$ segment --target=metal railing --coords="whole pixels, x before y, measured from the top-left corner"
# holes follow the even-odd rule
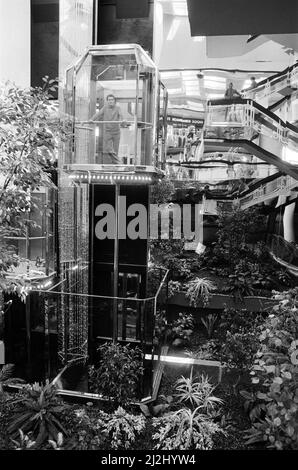
[[[267,240],[267,244],[270,250],[275,257],[285,262],[294,267],[298,268],[298,245],[295,243],[291,243],[285,240],[282,236],[274,234],[269,235]]]
[[[246,195],[239,197],[239,203],[241,208],[244,209],[260,203],[272,198],[280,196],[289,196],[291,191],[298,185],[298,181],[291,176],[285,175],[287,176],[281,176],[271,181],[265,183],[261,185],[257,188]]]

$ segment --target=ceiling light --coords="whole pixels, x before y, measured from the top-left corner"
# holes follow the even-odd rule
[[[207,38],[204,36],[194,36],[192,37],[193,41],[198,42],[202,42]]]

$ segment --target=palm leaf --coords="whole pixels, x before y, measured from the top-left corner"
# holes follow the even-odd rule
[[[1,370],[0,371],[0,382],[4,383],[5,382],[12,377],[14,369],[15,368],[14,364],[4,364]]]

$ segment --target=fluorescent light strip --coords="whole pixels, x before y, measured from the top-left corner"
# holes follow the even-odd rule
[[[159,360],[162,362],[176,364],[196,364],[201,365],[199,364],[209,365],[207,364],[214,365],[220,365],[220,362],[216,361],[200,360],[193,358],[188,357],[168,356],[160,355],[162,356],[154,355],[152,360]],[[151,354],[146,354],[145,357],[146,360],[151,360],[152,358]]]

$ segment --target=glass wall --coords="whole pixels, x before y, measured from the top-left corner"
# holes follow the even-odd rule
[[[157,138],[158,86],[157,70],[152,61],[140,47],[135,45],[129,46],[96,46],[90,47],[88,53],[72,68],[67,72],[67,82],[64,94],[65,102],[65,120],[73,126],[73,140],[70,139],[65,148],[64,164],[72,165],[71,169],[88,165],[96,165],[139,166],[157,166],[155,147],[157,143]]]
[[[31,193],[32,210],[27,214],[23,216],[26,221],[26,233],[19,236],[5,237],[7,242],[19,259],[18,265],[12,268],[8,276],[12,278],[19,278],[30,281],[38,280],[48,276],[53,275],[56,267],[55,257],[54,234],[54,214],[56,194],[54,189],[41,188],[38,192]]]

